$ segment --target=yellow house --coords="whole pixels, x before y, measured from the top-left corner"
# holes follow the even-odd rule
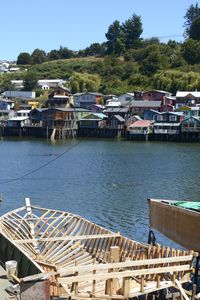
[[[28,100],[28,105],[32,106],[31,107],[31,109],[38,108],[40,107],[40,103],[38,101],[34,101],[30,100],[29,102]]]

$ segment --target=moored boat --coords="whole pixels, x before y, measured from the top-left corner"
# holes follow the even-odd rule
[[[187,249],[192,249],[200,253],[200,202],[184,201],[171,200],[159,199],[149,199],[149,206],[150,216],[149,214],[150,227],[157,229],[160,232]]]

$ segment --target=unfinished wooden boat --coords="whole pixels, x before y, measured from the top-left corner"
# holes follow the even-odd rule
[[[93,223],[79,216],[67,212],[33,206],[27,197],[25,206],[7,213],[0,218],[0,254],[4,261],[14,259],[18,261],[20,283],[31,282],[47,279],[50,283],[50,295],[75,299],[97,298],[102,299],[124,299],[148,293],[175,285],[181,289],[181,284],[189,280],[194,256],[193,251],[182,251],[158,245],[154,246],[137,242],[124,237],[119,233],[115,233]]]
[[[194,250],[200,252],[200,202],[183,201],[179,201],[173,200],[173,201],[161,199],[149,199],[150,219],[150,226],[156,229],[185,248]]]

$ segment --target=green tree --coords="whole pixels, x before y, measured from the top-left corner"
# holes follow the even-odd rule
[[[124,35],[119,21],[117,20],[110,25],[106,34],[105,35],[108,41],[107,42],[107,53],[110,54],[116,55],[120,55],[124,52],[125,46]]]
[[[71,76],[69,86],[71,89],[72,93],[80,92],[84,92],[88,91],[91,92],[95,92],[99,90],[100,84],[100,77],[97,75],[85,73],[83,73],[73,72],[75,73]]]
[[[196,5],[191,4],[186,13],[184,17],[186,21],[185,21],[184,25],[185,29],[185,34],[186,38],[188,38],[190,34],[190,29],[192,25],[192,24],[196,18],[200,16],[200,9],[198,5],[198,3],[194,4]]]
[[[66,47],[60,46],[59,50],[58,50],[60,58],[63,59],[68,59],[73,57],[74,56],[74,52]]]
[[[30,54],[26,52],[23,52],[19,54],[17,58],[17,65],[28,65],[32,63],[32,59]]]
[[[141,39],[140,37],[143,31],[142,26],[141,17],[136,15],[137,14],[132,14],[134,15],[123,23],[122,28],[124,34],[125,42],[125,46],[127,50],[137,48],[141,45]]]
[[[192,23],[189,30],[189,38],[192,39],[196,40],[200,40],[200,14]]]
[[[200,63],[200,41],[195,40],[191,39],[189,39],[183,44],[182,49],[183,56],[186,61],[190,64],[196,64]]]
[[[38,77],[37,73],[33,71],[28,71],[25,76],[24,79],[24,91],[31,91],[35,88],[37,87]]]
[[[151,47],[152,51],[148,53],[148,55],[142,60],[140,69],[142,73],[142,74],[147,75],[151,75],[155,74],[158,70],[162,68],[162,57],[160,53],[159,48],[155,47],[153,50],[153,46]]]
[[[85,49],[85,52],[86,56],[101,56],[105,54],[106,50],[105,43],[99,44],[101,43],[92,43],[90,46]]]
[[[79,85],[78,81],[74,79],[70,84],[72,94],[78,93],[79,91]]]
[[[57,60],[61,58],[60,55],[59,51],[54,49],[55,50],[51,50],[47,55],[47,59],[50,60]]]
[[[11,82],[11,80],[10,76],[0,76],[0,91],[2,92],[8,90],[14,90],[14,86]]]
[[[32,59],[32,63],[35,64],[40,64],[46,61],[46,52],[43,50],[39,49],[35,49],[32,53],[31,55]]]

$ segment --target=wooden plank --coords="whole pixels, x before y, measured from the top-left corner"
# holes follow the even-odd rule
[[[53,253],[54,248],[55,249],[57,249],[58,245],[60,245],[60,241],[55,242],[53,241],[52,243],[46,244],[44,250],[40,253],[45,257],[46,257],[50,254],[48,253]],[[58,236],[62,235],[62,233],[65,228],[72,219],[73,218],[69,218],[65,224],[60,230],[55,233],[57,234],[54,234],[54,238]]]
[[[49,221],[53,220],[50,218],[50,217],[54,216],[52,217],[56,216],[57,213],[55,212],[53,212],[51,216],[45,220],[42,225],[41,225],[36,233],[36,237],[37,236],[42,232],[42,235],[44,235],[44,233],[47,233],[47,229],[49,228]],[[45,225],[47,227],[43,233],[42,231],[44,227],[45,229]]]
[[[51,242],[62,241],[77,240],[81,240],[88,239],[86,240],[93,239],[106,238],[115,237],[119,237],[119,235],[114,233],[110,234],[109,233],[107,234],[101,234],[89,235],[71,236],[54,237],[50,238],[38,238],[34,239],[34,241],[41,242]],[[33,241],[33,239],[25,239],[21,240],[17,239],[15,241],[17,244],[32,243]]]
[[[116,293],[116,292],[119,288],[118,282],[117,279],[115,279],[111,278],[113,279],[108,279],[106,282],[106,288],[105,290],[106,294],[112,295]],[[110,263],[114,263],[119,262],[119,247],[115,246],[112,246],[110,249],[109,261]],[[112,272],[117,271],[114,269],[108,269],[108,272]]]
[[[176,278],[175,283],[180,291],[185,300],[190,300],[186,293],[185,292],[180,282],[179,282]]]
[[[98,270],[108,270],[109,268],[113,269],[118,268],[135,267],[160,264],[170,263],[187,262],[192,261],[193,257],[192,255],[187,255],[189,256],[178,257],[174,257],[162,258],[138,261],[128,261],[115,263],[97,264],[94,266],[88,266],[78,267],[78,270],[74,267],[66,269],[60,269],[57,271],[61,273],[60,274],[67,272],[72,273],[76,271],[82,271],[89,270],[87,271]]]
[[[176,266],[159,268],[145,269],[133,270],[131,271],[117,272],[102,274],[91,275],[75,276],[67,277],[63,278],[64,282],[67,283],[72,284],[70,283],[76,282],[98,280],[105,280],[114,278],[125,277],[139,276],[151,274],[159,274],[167,272],[184,271],[192,270],[191,269],[190,265],[183,265],[179,266]]]
[[[89,293],[80,293],[77,295],[72,294],[74,293],[67,293],[60,296],[70,298],[76,300],[80,300],[85,299],[83,300],[102,299],[107,299],[111,300],[114,299],[119,300],[117,299],[121,300],[125,299],[125,297],[121,295],[114,295],[110,296],[112,295],[100,294],[96,294],[95,297],[90,296]]]

